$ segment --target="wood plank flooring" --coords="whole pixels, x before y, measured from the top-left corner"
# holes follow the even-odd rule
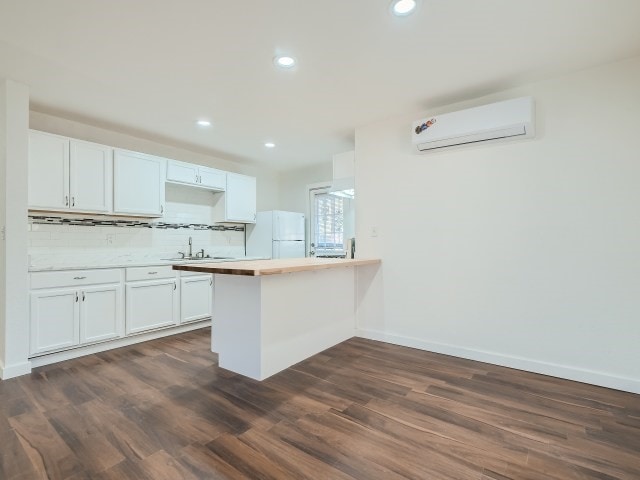
[[[119,349],[37,369],[32,375],[0,382],[0,480],[65,479],[155,479],[394,479],[503,480],[640,479],[640,396],[362,339],[351,339],[260,383],[217,368],[217,356],[209,351],[210,330],[206,329]]]

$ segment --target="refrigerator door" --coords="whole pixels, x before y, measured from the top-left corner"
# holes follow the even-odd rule
[[[305,240],[305,218],[302,213],[279,211],[275,211],[273,214],[273,240],[279,241],[286,240]]]
[[[273,246],[272,259],[284,258],[305,258],[305,242],[300,240],[298,241],[274,241]]]

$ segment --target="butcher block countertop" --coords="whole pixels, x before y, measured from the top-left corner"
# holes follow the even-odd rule
[[[381,263],[381,259],[353,259],[319,258],[298,258],[296,259],[283,259],[261,260],[214,263],[182,264],[173,266],[173,270],[181,270],[205,273],[252,276],[259,276],[335,268],[340,267],[351,267],[377,264]]]

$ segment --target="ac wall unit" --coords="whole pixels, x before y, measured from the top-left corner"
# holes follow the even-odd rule
[[[412,140],[418,151],[422,152],[439,148],[511,137],[527,138],[535,136],[534,105],[533,97],[523,97],[463,110],[430,117],[413,122],[412,131]]]

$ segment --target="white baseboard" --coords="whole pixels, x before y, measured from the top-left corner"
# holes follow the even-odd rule
[[[0,360],[0,379],[5,380],[27,374],[31,372],[32,367],[31,362],[25,362],[18,364],[11,365],[5,366]]]
[[[355,336],[423,350],[492,364],[590,384],[633,393],[640,394],[640,379],[611,375],[606,373],[551,363],[526,358],[444,344],[425,341],[417,338],[392,334],[377,330],[365,329],[358,329]]]
[[[143,342],[207,327],[211,325],[211,320],[183,325],[122,338],[101,343],[45,355],[31,358],[31,366],[34,368],[80,357],[113,349],[131,345]]]

